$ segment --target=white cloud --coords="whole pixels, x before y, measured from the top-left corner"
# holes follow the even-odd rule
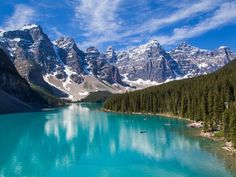
[[[52,26],[49,30],[51,31],[53,37],[56,38],[61,37],[66,35],[57,29],[59,28],[53,27]]]
[[[98,46],[108,41],[112,38],[116,38],[115,36],[120,28],[120,21],[118,16],[118,12],[121,0],[74,0],[72,4],[70,3],[73,7],[74,8],[74,12],[75,20],[73,18],[74,24],[76,27],[79,23],[80,30],[84,31],[82,35],[87,39],[81,43],[80,42],[80,47],[85,48],[92,45],[93,46]]]
[[[168,45],[175,44],[180,41],[184,39],[195,37],[200,35],[211,30],[221,27],[230,23],[235,23],[236,21],[236,2],[232,0],[232,2],[223,3],[213,14],[213,15],[209,17],[195,25],[179,28],[177,28],[173,30],[173,34],[169,36],[162,36],[156,37],[159,41],[160,43]]]
[[[218,6],[218,4],[222,2],[222,0],[202,0],[197,3],[185,3],[185,5],[183,5],[175,12],[163,18],[155,18],[143,24],[141,28],[147,31],[151,32],[155,30],[160,29],[167,25],[175,23],[179,21],[187,19],[188,20],[192,18],[201,13],[205,13],[210,11],[214,9]],[[146,30],[145,28],[146,25]]]
[[[73,31],[74,37],[79,37],[84,40],[80,42],[80,47],[85,48],[92,45],[99,47],[104,47],[107,43],[111,43],[115,42],[119,45],[128,45],[133,46],[146,41],[151,38],[155,38],[163,44],[170,45],[174,44],[184,39],[191,38],[198,36],[206,32],[223,26],[236,21],[235,0],[181,0],[180,2],[177,0],[170,0],[167,2],[163,0],[158,1],[159,6],[152,8],[147,0],[128,0],[65,0],[64,2],[71,6],[73,9],[73,18],[70,19],[73,24],[73,28],[69,31]],[[20,27],[27,23],[42,22],[42,18],[44,14],[39,14],[41,5],[31,6],[20,4],[15,5],[14,13],[6,19],[2,29],[8,30],[15,29]],[[54,38],[65,35],[56,26],[47,26],[46,29],[48,29]],[[164,31],[166,26],[168,27],[168,32]],[[160,32],[165,35],[156,35]],[[45,7],[49,6],[51,4],[46,4]],[[189,26],[179,26],[187,24]],[[77,34],[77,28],[79,32]]]
[[[203,14],[210,13],[216,10],[223,1],[224,0],[212,0],[190,1],[185,1],[182,3],[176,4],[175,10],[171,13],[167,12],[161,13],[160,14],[156,13],[146,21],[142,20],[142,14],[140,14],[140,17],[134,17],[139,19],[139,23],[133,25],[125,23],[126,19],[122,19],[119,15],[119,8],[123,9],[126,7],[121,7],[123,0],[83,0],[80,1],[76,0],[73,5],[77,24],[84,30],[83,34],[87,40],[82,42],[81,45],[83,47],[87,47],[91,45],[102,45],[103,43],[115,41],[118,43],[120,42],[135,41],[134,35],[138,36],[147,34],[152,36],[152,33],[157,31],[165,27],[176,23],[180,21],[190,20]],[[166,41],[165,37],[160,37],[161,41]],[[172,0],[171,5],[173,8],[175,0]]]
[[[21,27],[26,24],[34,22],[34,21],[36,17],[36,13],[34,9],[28,6],[21,4],[19,4],[15,6],[15,10],[13,14],[8,18],[6,20],[4,25],[4,29],[6,30],[10,30],[15,29]]]
[[[77,4],[74,9],[75,13],[75,16],[81,27],[85,30],[89,30],[89,31],[87,35],[95,34],[93,35],[104,35],[108,32],[110,32],[119,28],[117,12],[119,6],[120,0],[83,0],[79,2],[77,2]]]

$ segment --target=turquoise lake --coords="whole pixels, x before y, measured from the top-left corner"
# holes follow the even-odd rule
[[[205,138],[197,137],[195,129],[188,128],[186,121],[154,116],[142,115],[133,115],[109,113],[100,111],[102,105],[96,104],[73,104],[69,106],[40,112],[0,115],[0,177],[72,177],[236,177],[236,159],[227,155],[221,148],[219,143],[213,141]]]

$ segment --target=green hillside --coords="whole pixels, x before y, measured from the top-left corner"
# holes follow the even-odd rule
[[[161,85],[152,87],[142,90],[121,94],[117,94],[109,98],[104,104],[104,109],[119,112],[129,112],[156,113],[170,114],[173,115],[191,119],[196,121],[200,120],[204,120],[204,131],[213,131],[218,130],[229,140],[233,141],[236,146],[236,104],[235,100],[236,96],[236,60],[235,60],[216,72],[211,74],[195,78],[176,81]]]
[[[81,102],[88,102],[97,103],[101,103],[105,102],[105,100],[109,98],[112,94],[111,92],[107,91],[99,91],[95,92],[92,92],[85,98],[80,101]]]

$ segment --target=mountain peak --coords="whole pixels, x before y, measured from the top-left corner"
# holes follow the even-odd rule
[[[131,49],[128,51],[132,53],[136,51],[136,52],[141,53],[143,53],[150,50],[163,50],[160,44],[157,40],[152,40],[148,42],[149,43],[143,44],[141,45]]]
[[[63,37],[65,36],[61,37],[55,41],[54,42],[54,43],[62,48],[69,48],[73,47],[76,43],[74,39],[70,37]]]
[[[180,43],[177,47],[178,48],[182,48],[191,49],[195,48],[193,49],[199,49],[199,48],[191,45],[186,42],[184,42]]]
[[[0,37],[5,31],[2,29],[0,29]]]
[[[185,42],[183,42],[179,44],[176,48],[171,51],[172,53],[175,52],[181,52],[181,51],[185,53],[185,52],[189,53],[189,52],[193,54],[193,53],[203,51],[207,52],[206,51],[208,50],[201,49],[197,47],[191,45]]]
[[[113,52],[114,50],[113,45],[112,47],[111,45],[107,47],[106,51],[109,52]]]
[[[160,42],[159,44],[158,40],[152,40],[148,42],[147,45],[151,45],[160,46]]]
[[[86,49],[86,53],[98,53],[99,52],[97,48],[93,46],[91,46]]]
[[[229,50],[231,49],[227,46],[221,46],[217,49],[222,50]]]
[[[186,42],[183,42],[179,44],[179,46],[183,47],[192,46]]]
[[[41,27],[39,25],[35,24],[25,24],[24,26],[19,29],[22,30],[30,30],[36,28],[40,28],[41,30]]]

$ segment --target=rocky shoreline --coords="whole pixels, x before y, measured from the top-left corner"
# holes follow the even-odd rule
[[[215,141],[220,141],[224,143],[224,147],[223,145],[221,148],[226,151],[228,155],[233,156],[235,156],[236,158],[236,148],[234,148],[233,143],[228,141],[223,137],[217,137],[216,134],[218,132],[205,132],[201,131],[200,136],[203,137],[211,139]]]

